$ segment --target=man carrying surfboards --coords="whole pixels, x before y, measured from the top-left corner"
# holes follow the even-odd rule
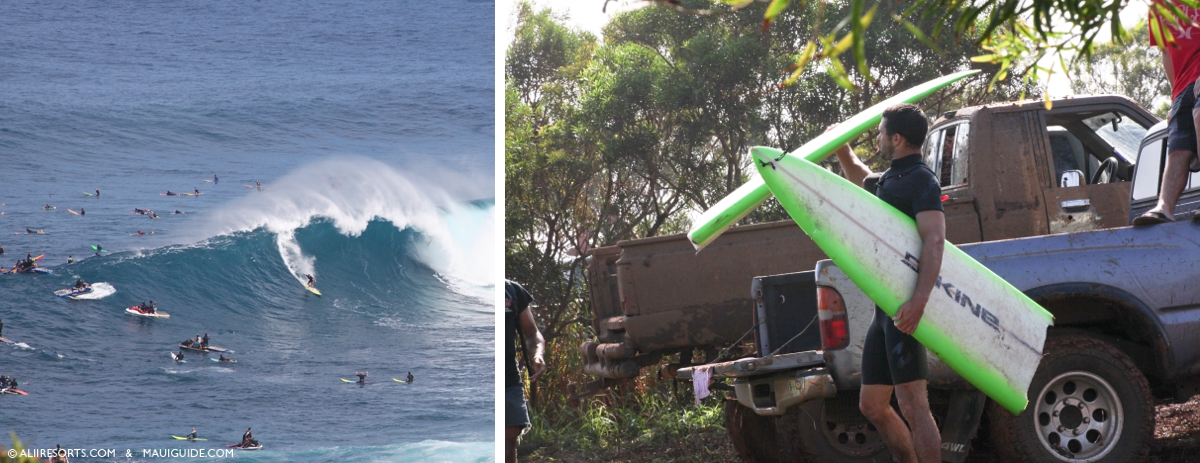
[[[939,183],[933,172],[921,159],[921,146],[928,130],[928,121],[917,105],[905,104],[891,107],[884,111],[879,128],[878,144],[881,156],[892,164],[882,175],[875,174],[855,156],[848,144],[838,149],[836,154],[848,180],[875,193],[877,197],[915,220],[922,242],[916,287],[911,298],[899,308],[893,319],[877,306],[863,347],[860,404],[861,411],[878,429],[890,451],[903,463],[935,463],[940,461],[940,435],[929,408],[926,379],[928,372],[926,348],[911,336],[921,318],[941,267],[945,235],[945,224]],[[904,417],[904,421],[889,404],[894,391]]]

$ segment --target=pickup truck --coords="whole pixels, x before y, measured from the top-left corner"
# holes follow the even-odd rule
[[[1157,118],[1127,98],[1113,95],[1054,99],[1051,111],[1038,101],[977,106],[944,113],[927,144],[955,155],[939,158],[946,193],[947,238],[955,245],[1124,226],[1128,224],[1130,185],[1140,139]],[[630,240],[592,250],[587,259],[587,280],[596,339],[580,346],[584,373],[597,379],[570,387],[572,399],[596,393],[641,374],[644,367],[660,364],[660,374],[670,377],[677,368],[710,361],[723,349],[747,335],[753,323],[753,301],[746,289],[753,277],[813,270],[825,255],[791,220],[732,228],[699,253],[682,234]],[[1063,189],[1060,176],[1070,169],[1078,186]],[[967,183],[964,172],[970,170],[985,173]]]
[[[1127,228],[1131,219],[1154,206],[1163,163],[1165,130],[1152,115],[1122,96],[1090,96],[1054,100],[1050,111],[1038,100],[964,108],[943,114],[931,128],[923,153],[943,183],[948,239],[1042,303],[1057,317],[1046,352],[1109,352],[1106,362],[1135,373],[1143,382],[1103,379],[1103,384],[1142,384],[1157,400],[1185,399],[1197,392],[1197,339],[1189,336],[1198,303],[1175,279],[1195,275],[1193,225],[1187,222],[1140,229]],[[726,425],[735,447],[745,460],[886,461],[890,459],[877,434],[857,410],[857,368],[864,326],[871,318],[870,302],[831,264],[791,221],[735,227],[698,254],[682,234],[627,241],[591,252],[588,277],[597,340],[581,346],[585,372],[599,379],[573,388],[575,397],[590,394],[640,374],[642,368],[668,360],[660,375],[689,377],[688,366],[711,363],[719,352],[753,333],[752,356],[711,368],[719,377],[732,378],[735,400],[726,404]],[[1128,400],[1086,419],[1089,423],[1113,423],[1111,428],[1081,430],[1080,407],[1048,410],[1045,425],[1032,425],[1029,416],[1006,418],[948,369],[932,361],[931,402],[944,434],[943,456],[949,461],[962,461],[977,430],[991,440],[998,451],[1031,461],[1124,461],[1115,456],[1145,454],[1153,422],[1150,405],[1135,414]],[[1177,217],[1187,220],[1200,204],[1200,174],[1193,174],[1177,208]],[[845,318],[824,317],[814,326],[818,286],[826,307],[842,305]],[[1031,388],[1031,411],[1048,398],[1042,386]],[[762,275],[782,275],[807,287],[792,288]],[[808,305],[774,311],[775,299]],[[1065,409],[1068,422],[1057,421]],[[1081,393],[1099,394],[1094,386]]]
[[[1179,222],[1146,227],[1129,227],[1127,223],[1156,204],[1165,156],[1166,122],[1145,128],[1130,115],[1104,109],[1066,108],[1056,102],[1052,110],[1035,109],[1040,103],[1020,102],[988,108],[1027,119],[1028,124],[998,139],[999,128],[973,108],[946,114],[932,126],[922,155],[942,181],[948,227],[955,223],[961,238],[963,225],[987,239],[989,221],[1043,203],[1046,216],[1024,216],[1046,228],[1039,236],[964,244],[958,247],[1038,302],[1054,315],[1041,362],[1028,392],[1029,406],[1018,416],[991,402],[931,354],[930,403],[943,435],[942,460],[961,463],[977,438],[989,440],[991,449],[1007,460],[1046,462],[1136,462],[1146,457],[1153,437],[1156,402],[1186,401],[1200,390],[1200,289],[1190,285],[1200,273],[1200,221],[1191,221],[1200,202],[1200,173],[1193,173],[1176,213]],[[831,261],[823,260],[810,271],[754,278],[748,294],[755,302],[755,356],[705,366],[719,380],[731,380],[733,391],[726,405],[726,426],[736,449],[745,461],[892,462],[879,434],[857,408],[862,343],[875,306]],[[1044,180],[1041,191],[1031,191],[1025,205],[982,204],[977,189],[1005,190],[1025,184],[1014,177],[1030,175]],[[979,143],[989,143],[1022,156],[1005,159],[980,156]],[[678,369],[679,377],[690,378],[696,367]],[[975,137],[981,132],[991,132],[983,141]]]

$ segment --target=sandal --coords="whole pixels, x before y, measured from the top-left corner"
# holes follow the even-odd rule
[[[1132,225],[1137,226],[1155,225],[1163,223],[1174,222],[1174,220],[1161,212],[1155,211],[1150,211],[1134,219]]]

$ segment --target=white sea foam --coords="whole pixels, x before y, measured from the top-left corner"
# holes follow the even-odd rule
[[[493,263],[499,253],[495,246],[495,211],[492,205],[480,207],[467,202],[471,194],[491,195],[492,190],[476,179],[462,177],[450,172],[401,172],[376,160],[358,157],[346,157],[306,165],[270,184],[270,191],[254,191],[211,215],[211,219],[193,229],[195,242],[215,236],[262,228],[275,234],[281,258],[299,282],[304,282],[306,273],[319,277],[315,269],[319,267],[313,257],[305,254],[296,240],[295,231],[318,219],[330,220],[339,232],[347,236],[359,236],[373,219],[386,220],[401,230],[411,228],[427,239],[416,243],[416,257],[445,278],[453,291],[490,300],[495,277]]]

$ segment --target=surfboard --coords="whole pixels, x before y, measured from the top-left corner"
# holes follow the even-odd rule
[[[39,268],[35,268],[31,269],[32,272],[44,274],[54,274],[53,270],[45,268],[37,267]]]
[[[305,289],[314,294],[318,296],[322,296],[322,293],[314,287],[306,284],[307,285],[304,285]]]
[[[362,383],[357,382],[359,381],[353,380],[348,380],[344,378],[338,378],[345,383],[358,384],[371,384],[375,382],[373,381],[368,380]]]
[[[55,206],[52,206],[48,207],[44,207],[44,210],[55,210],[56,208]]]
[[[211,361],[219,363],[237,363],[237,360],[232,359],[228,359],[224,362],[218,359],[212,359],[210,358]]]
[[[170,436],[176,440],[202,441],[206,441],[209,439],[203,438],[189,438],[185,436],[182,436],[172,435]]]
[[[401,383],[411,384],[413,382],[397,379],[398,378],[393,378],[392,377],[393,381]]]
[[[1014,287],[947,241],[940,275],[913,336],[961,376],[1015,415],[1027,407],[1027,390],[1041,358],[1047,329],[1054,322],[1051,314]],[[753,162],[772,194],[809,237],[888,315],[893,317],[900,306],[910,298],[915,287],[922,244],[915,221],[858,186],[809,161],[771,148],[756,147],[751,150]]]
[[[93,193],[85,192],[82,193],[86,196],[96,196]]]
[[[234,448],[244,450],[260,450],[264,447],[261,444],[256,446],[246,447],[241,447],[240,444],[227,444],[226,446],[229,448]]]
[[[80,213],[72,210],[73,209],[67,209],[68,211],[69,212],[74,215],[80,215]]]
[[[108,252],[108,250],[102,249],[100,246],[96,245],[91,245],[91,248],[96,251],[99,252]]]
[[[184,193],[181,195],[186,196],[198,196],[202,193]]]
[[[833,129],[815,138],[789,154],[789,156],[800,157],[814,163],[819,162],[827,157],[838,148],[868,130],[878,125],[886,108],[899,104],[913,103],[961,79],[981,71],[969,70],[937,78],[902,92],[875,105],[853,116]],[[771,195],[761,177],[752,177],[749,181],[708,209],[698,218],[688,234],[689,239],[697,250],[703,249],[732,225],[742,219]]]
[[[38,261],[41,260],[44,256],[44,254],[37,256],[31,259],[34,261]]]

